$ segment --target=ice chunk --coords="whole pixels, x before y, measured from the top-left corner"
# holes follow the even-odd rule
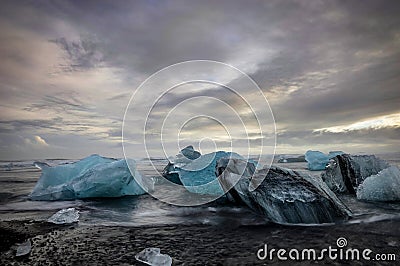
[[[305,159],[308,163],[308,169],[313,171],[324,170],[329,162],[330,159],[338,155],[343,154],[343,152],[341,151],[332,151],[327,155],[319,151],[315,151],[310,150],[305,153]]]
[[[331,159],[324,173],[322,173],[322,178],[331,189],[335,192],[343,193],[346,192],[353,194],[355,194],[358,186],[369,176],[377,174],[384,169],[390,166],[387,162],[378,158],[373,155],[356,155],[342,154]]]
[[[68,200],[80,198],[101,197],[119,197],[127,195],[139,195],[153,189],[154,184],[152,179],[142,177],[136,169],[135,161],[128,159],[117,160],[103,157],[97,155],[92,155],[75,163],[60,165],[53,167],[43,164],[35,164],[42,169],[42,174],[30,195],[32,200]],[[129,168],[135,173],[135,179],[132,175]]]
[[[200,157],[201,156],[200,152],[194,150],[193,146],[191,145],[190,145],[181,150],[180,153],[187,158],[191,160],[194,160]]]
[[[29,239],[23,243],[18,245],[17,247],[16,254],[17,257],[22,256],[24,256],[30,253],[31,251],[32,245],[30,240]]]
[[[391,166],[379,172],[378,174],[367,177],[358,187],[356,193],[357,199],[361,200],[370,201],[400,201],[400,172],[399,168],[395,166]]]
[[[178,171],[176,170],[174,164],[169,161],[167,165],[164,169],[162,174],[163,176],[164,177],[170,181],[176,184],[182,185],[181,181],[179,177]]]
[[[230,152],[219,151],[203,155],[194,160],[181,159],[180,157],[175,161],[167,166],[164,172],[164,176],[169,176],[170,181],[174,175],[186,189],[193,193],[213,195],[222,195],[223,191],[215,174],[215,168],[218,160],[223,157],[232,158],[239,158],[243,159],[243,157],[236,153]]]
[[[172,182],[176,184],[182,185],[182,183],[179,177],[178,171],[174,169],[177,168],[182,167],[188,164],[193,160],[197,159],[201,156],[200,152],[194,150],[193,146],[190,145],[181,150],[175,157],[170,159],[168,164],[164,169],[162,175],[167,179]]]
[[[79,221],[79,211],[74,208],[66,208],[68,209],[63,209],[59,211],[50,217],[47,221],[51,223],[58,224],[69,224],[74,223]]]
[[[158,248],[146,248],[134,256],[137,260],[148,265],[155,266],[168,266],[172,265],[172,259],[169,255],[163,254],[160,253],[160,249]]]
[[[219,160],[216,171],[219,176],[218,178],[225,191],[231,188],[228,192],[229,198],[234,199],[235,202],[244,204],[256,212],[264,216],[270,221],[278,223],[300,223],[313,224],[334,222],[339,219],[348,218],[351,214],[350,210],[342,203],[320,178],[314,178],[307,175],[304,175],[292,170],[273,166],[270,169],[266,168],[255,171],[254,175],[250,175],[254,170],[255,166],[237,159],[231,159],[227,164],[225,160]],[[252,184],[254,181],[250,179],[258,180],[261,184],[254,190]],[[245,171],[244,168],[250,168]]]

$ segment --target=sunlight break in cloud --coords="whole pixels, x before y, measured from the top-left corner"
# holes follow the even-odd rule
[[[33,140],[28,138],[25,139],[25,142],[28,144],[35,145],[39,146],[48,147],[49,145],[43,138],[37,135],[35,136],[34,136]]]
[[[396,113],[394,114],[386,115],[373,118],[362,121],[356,122],[351,124],[345,125],[322,128],[314,130],[314,132],[319,133],[324,132],[339,133],[344,132],[361,130],[370,129],[379,129],[393,127],[393,128],[400,127],[400,113]]]

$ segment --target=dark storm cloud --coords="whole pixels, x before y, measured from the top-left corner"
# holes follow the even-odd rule
[[[92,68],[101,66],[103,62],[103,55],[97,46],[98,46],[94,40],[89,39],[89,38],[77,41],[69,41],[64,38],[60,38],[50,41],[56,44],[67,53],[69,59],[71,64],[63,66],[65,71],[72,71],[76,70]]]
[[[58,117],[51,120],[41,120],[37,119],[33,120],[22,120],[4,121],[0,121],[0,132],[5,133],[10,133],[21,132],[27,130],[36,130],[41,129],[56,130],[56,131],[61,129],[60,125],[62,124],[62,117]]]
[[[147,77],[163,67],[186,60],[201,59],[217,60],[231,64],[246,72],[258,83],[270,102],[277,123],[279,144],[302,147],[337,142],[342,145],[357,143],[391,144],[393,149],[399,148],[398,129],[395,124],[379,129],[365,129],[334,133],[315,133],[315,129],[345,125],[380,116],[399,113],[400,91],[400,3],[396,1],[278,1],[27,1],[23,2],[3,1],[0,10],[3,35],[0,39],[0,55],[5,58],[0,69],[1,107],[6,109],[1,115],[1,131],[14,130],[32,131],[33,136],[38,129],[65,134],[59,129],[66,126],[70,132],[101,139],[103,135],[117,139],[124,109],[133,90]],[[157,107],[155,117],[161,117],[184,99],[205,94],[211,97],[220,98],[234,107],[241,109],[241,100],[223,90],[205,90],[197,92],[180,91],[166,95]],[[222,107],[211,103],[203,106],[194,106],[193,109],[201,107],[218,111]],[[226,113],[224,121],[234,124],[231,113]],[[25,117],[21,110],[37,114],[32,117]],[[244,98],[251,100],[250,90]],[[130,132],[134,136],[140,136],[139,132]],[[40,120],[38,113],[47,116]],[[63,121],[53,120],[61,116]],[[68,136],[68,143],[74,143]],[[140,115],[147,113],[145,109]]]
[[[368,67],[359,73],[342,73],[337,76],[337,80],[335,84],[318,92],[312,92],[305,90],[301,90],[297,91],[281,103],[275,105],[275,115],[277,119],[288,125],[302,128],[307,127],[312,128],[321,127],[317,125],[333,125],[349,123],[349,122],[399,111],[400,93],[398,86],[400,78],[397,73],[400,66],[400,62],[393,63],[389,62],[387,64],[383,63]],[[301,121],[301,123],[294,123],[297,121]]]
[[[34,111],[50,109],[56,109],[60,111],[58,112],[77,111],[91,111],[91,108],[88,107],[83,104],[80,100],[75,97],[70,97],[70,99],[66,99],[59,96],[45,95],[42,99],[40,103],[34,103],[25,108],[25,110],[30,111]]]

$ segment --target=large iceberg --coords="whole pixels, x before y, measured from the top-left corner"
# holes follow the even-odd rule
[[[355,194],[358,186],[368,177],[377,174],[384,169],[390,166],[387,162],[378,158],[373,155],[356,155],[342,154],[331,159],[324,173],[322,173],[322,178],[325,182],[334,192]]]
[[[305,159],[308,163],[308,169],[313,171],[324,170],[329,162],[330,159],[338,155],[343,154],[343,152],[341,151],[332,151],[327,154],[327,155],[319,151],[314,151],[310,150],[305,153]]]
[[[189,191],[193,193],[212,195],[221,195],[224,193],[215,175],[215,168],[218,160],[223,157],[244,159],[238,153],[219,151],[202,155],[193,160],[182,155],[182,152],[169,162],[162,175],[174,183],[181,184]]]
[[[42,174],[30,195],[31,200],[68,200],[81,198],[100,197],[119,197],[129,195],[139,195],[154,189],[154,183],[152,179],[142,177],[136,169],[135,161],[128,159],[123,159],[119,160],[102,157],[98,155],[92,155],[77,162],[69,164],[65,164],[51,167],[43,163],[36,163],[36,166],[42,169]],[[129,168],[135,173],[133,178]]]
[[[370,201],[400,201],[400,172],[399,168],[395,166],[391,166],[379,172],[378,174],[367,177],[364,182],[359,185],[356,192],[357,199],[361,200]]]
[[[342,203],[320,178],[315,178],[301,174],[295,171],[278,167],[264,168],[259,170],[255,170],[255,166],[248,162],[238,159],[232,159],[228,160],[224,158],[219,160],[216,168],[216,172],[219,181],[226,192],[229,199],[233,199],[237,203],[241,203],[246,205],[254,211],[264,216],[269,220],[273,222],[286,224],[301,223],[311,224],[328,223],[341,219],[348,218],[351,214],[350,210]],[[262,183],[254,189],[253,183],[258,183]]]

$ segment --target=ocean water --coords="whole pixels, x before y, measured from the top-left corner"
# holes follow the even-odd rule
[[[0,161],[0,220],[18,220],[22,219],[45,220],[58,210],[69,207],[76,207],[81,211],[80,224],[87,225],[97,224],[101,225],[144,226],[179,224],[215,224],[238,225],[258,225],[268,223],[263,218],[251,212],[247,208],[214,203],[193,207],[178,207],[164,203],[148,195],[134,196],[119,198],[103,198],[67,201],[31,201],[28,196],[41,174],[40,170],[33,166],[34,159],[27,161]],[[340,195],[340,199],[353,211],[354,216],[348,223],[369,222],[400,217],[400,202],[382,203],[372,203],[356,201],[355,197],[347,195]],[[161,171],[167,163],[166,159],[143,159],[137,161],[137,166],[141,174],[157,178],[157,171]],[[292,169],[312,175],[320,175],[322,171],[307,171],[307,163],[275,163],[276,165]],[[392,164],[400,166],[400,154],[384,154],[379,156]],[[50,165],[55,165],[72,162],[75,160],[63,160],[51,159],[49,160],[39,160]],[[171,193],[167,189],[164,193]]]

